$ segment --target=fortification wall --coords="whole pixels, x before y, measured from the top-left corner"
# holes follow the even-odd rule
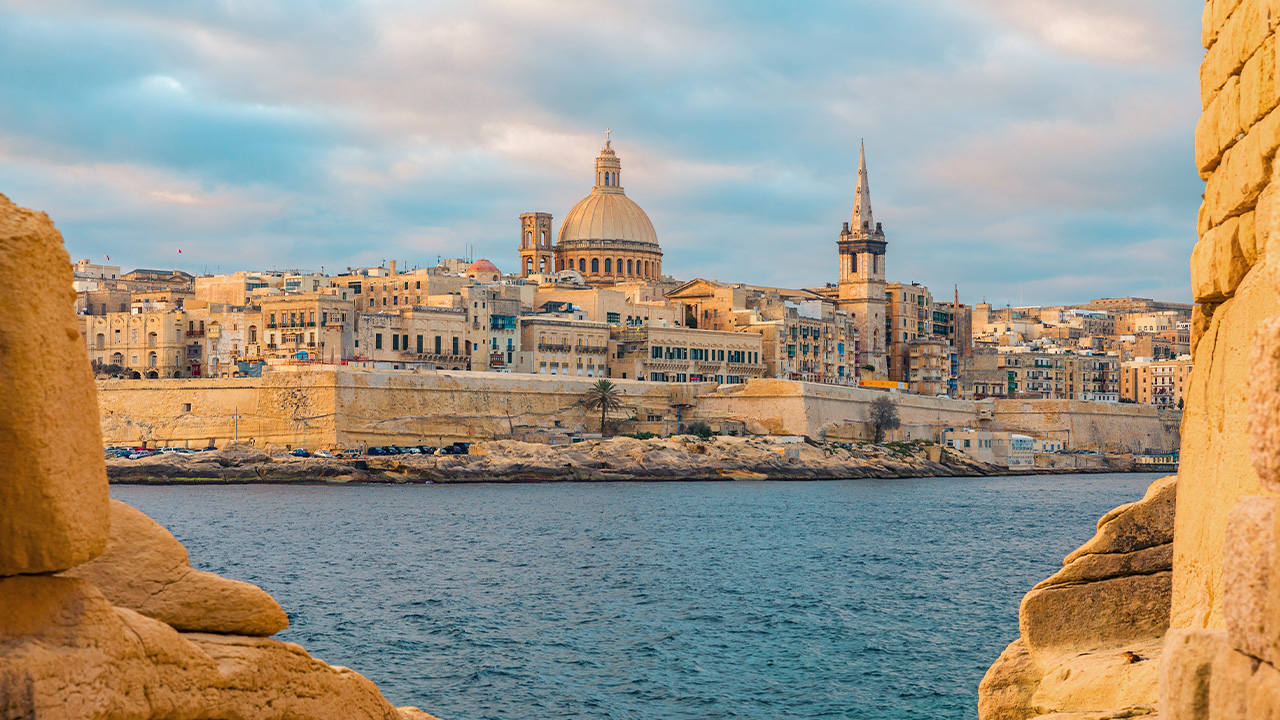
[[[295,447],[354,447],[362,444],[432,444],[493,439],[533,427],[557,433],[598,432],[600,415],[583,407],[582,398],[595,379],[454,371],[422,372],[366,370],[334,366],[278,367],[258,378],[103,381],[98,384],[103,436],[107,443],[158,446],[221,446],[234,439]],[[617,380],[626,407],[609,415],[612,421],[658,416],[669,426],[678,413],[681,421],[740,422],[755,434],[803,435],[826,440],[868,440],[870,404],[883,392],[780,380],[761,380],[738,386],[684,385]],[[1045,437],[1068,437],[1082,447],[1120,451],[1176,446],[1176,433],[1161,435],[1161,425],[1153,408],[1086,403],[1041,405],[1047,401],[1017,402],[1001,408],[992,404],[895,394],[902,426],[892,438],[936,440],[945,427],[988,426],[1027,431]]]
[[[996,400],[990,429],[1019,432],[1038,437],[1063,441],[1068,448],[1117,453],[1173,452],[1179,449],[1181,411],[1165,410],[1146,405],[1056,400]]]

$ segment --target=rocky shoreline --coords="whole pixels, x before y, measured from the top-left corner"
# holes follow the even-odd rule
[[[170,454],[134,460],[112,458],[107,461],[108,478],[114,483],[147,484],[288,483],[434,483],[600,481],[755,480],[806,480],[868,478],[965,477],[1089,472],[1078,469],[1025,468],[1014,470],[979,462],[946,447],[920,443],[860,444],[848,449],[799,443],[777,444],[754,438],[718,437],[707,439],[689,435],[646,440],[622,437],[555,446],[507,440],[475,443],[468,455],[367,457],[359,459],[301,458],[290,456],[283,448],[257,449],[243,446],[189,455]]]

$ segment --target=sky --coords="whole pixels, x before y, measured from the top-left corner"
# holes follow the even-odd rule
[[[434,265],[438,257],[484,256],[509,273],[518,269],[519,214],[542,210],[559,219],[592,188],[594,161],[609,127],[627,194],[649,213],[664,251],[664,271],[676,277],[796,287],[818,286],[838,279],[836,239],[853,206],[859,142],[866,142],[872,206],[888,237],[887,279],[925,284],[938,296],[998,304],[1056,304],[1132,295],[1190,303],[1188,264],[1203,185],[1194,169],[1193,133],[1199,112],[1200,4],[1154,0],[811,0],[791,3],[748,0],[279,0],[164,1],[0,0],[0,194],[52,216],[73,259],[207,273],[294,268],[328,273],[395,260],[405,267]]]

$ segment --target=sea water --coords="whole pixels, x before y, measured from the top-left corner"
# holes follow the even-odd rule
[[[1060,567],[1063,556],[1093,535],[1096,518],[1118,504],[1137,500],[1156,475],[1103,475],[798,482],[720,482],[497,484],[382,486],[113,486],[112,494],[164,523],[189,549],[193,566],[257,584],[275,596],[289,613],[291,626],[277,637],[304,645],[315,657],[365,673],[397,705],[417,705],[447,720],[693,718],[975,718],[977,682],[1007,643],[1017,638],[1017,603],[1031,586]]]

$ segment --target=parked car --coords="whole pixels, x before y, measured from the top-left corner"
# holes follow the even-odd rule
[[[437,448],[432,446],[423,445],[417,447],[423,454],[427,455],[431,455],[436,452]]]
[[[367,455],[372,456],[383,456],[389,454],[381,447],[376,446],[368,448]]]
[[[311,454],[315,457],[328,458],[332,458],[335,456],[333,454],[323,449],[318,449]]]
[[[298,448],[291,450],[288,454],[292,456],[299,457],[310,457],[312,454],[303,448]]]
[[[345,459],[358,458],[361,454],[358,449],[342,449],[335,454],[337,458]]]

